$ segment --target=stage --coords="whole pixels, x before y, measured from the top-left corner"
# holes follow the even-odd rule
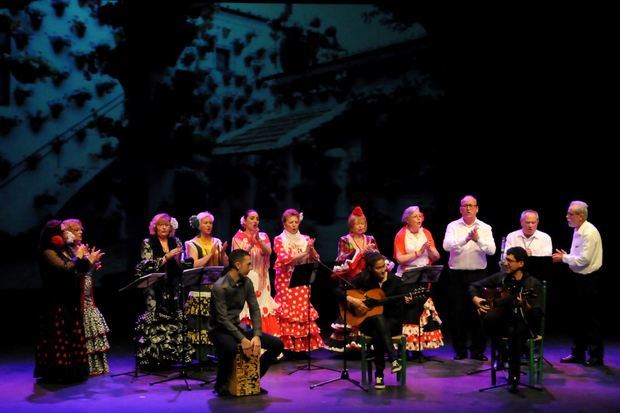
[[[264,411],[273,412],[383,411],[450,412],[593,412],[620,412],[618,392],[620,385],[620,343],[616,341],[606,346],[605,367],[591,368],[580,365],[559,364],[559,358],[567,354],[569,347],[569,339],[553,339],[546,343],[545,356],[554,366],[545,368],[543,393],[525,388],[515,395],[502,388],[480,393],[477,389],[491,385],[489,373],[467,376],[466,371],[490,365],[472,360],[453,361],[450,346],[424,353],[445,362],[408,363],[406,390],[397,386],[395,376],[386,371],[386,390],[375,390],[371,387],[367,394],[345,380],[310,390],[309,385],[340,376],[330,370],[301,371],[288,375],[300,361],[284,361],[273,366],[260,385],[270,392],[266,395],[241,398],[217,398],[212,393],[210,384],[201,388],[197,382],[190,381],[192,391],[187,391],[182,380],[151,386],[158,378],[154,376],[135,378],[127,376],[112,377],[108,375],[92,378],[83,383],[70,386],[38,385],[32,377],[33,358],[29,348],[4,350],[1,357],[0,411],[17,413],[40,412],[178,412],[197,411],[232,412]],[[120,347],[116,345],[110,356],[111,375],[133,369],[133,357],[129,346]],[[321,350],[313,353],[315,364],[339,369],[343,362],[338,355]],[[360,361],[352,359],[349,363],[351,378],[360,379]],[[204,378],[214,377],[214,368],[195,373]],[[504,374],[499,372],[498,383],[504,382]],[[522,381],[527,383],[527,376],[523,376]]]

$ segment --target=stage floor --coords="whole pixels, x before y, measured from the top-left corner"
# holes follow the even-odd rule
[[[301,362],[285,361],[273,366],[260,385],[270,393],[260,396],[221,399],[213,396],[210,385],[202,387],[190,379],[191,391],[187,391],[182,380],[151,386],[157,377],[104,376],[92,378],[83,383],[70,386],[40,385],[32,379],[33,361],[29,349],[9,349],[0,355],[0,412],[22,413],[31,412],[184,412],[192,411],[237,412],[261,411],[274,412],[358,412],[396,410],[423,412],[556,412],[620,412],[620,342],[609,343],[606,350],[605,367],[591,368],[580,365],[561,365],[558,360],[569,350],[569,340],[548,340],[545,356],[554,366],[545,366],[544,392],[524,389],[515,395],[502,388],[480,393],[477,389],[490,385],[490,373],[467,376],[465,372],[490,365],[472,360],[453,361],[450,346],[424,353],[444,362],[408,363],[406,390],[397,387],[395,376],[386,371],[386,389],[377,391],[372,388],[366,393],[347,381],[341,381],[310,390],[309,385],[338,377],[340,373],[327,370],[300,371],[288,375]],[[130,350],[117,349],[109,355],[112,374],[132,370],[133,358]],[[342,360],[334,354],[321,350],[313,354],[315,365],[341,369]],[[360,360],[349,360],[351,378],[360,379]],[[214,377],[214,369],[209,369],[196,375],[206,378]],[[504,373],[499,373],[498,383],[504,382]],[[523,382],[527,382],[527,376],[522,377]]]

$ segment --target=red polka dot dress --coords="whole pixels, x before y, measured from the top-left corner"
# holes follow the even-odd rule
[[[274,248],[276,255],[276,259],[274,267],[276,273],[275,280],[276,295],[275,300],[279,306],[277,311],[280,327],[280,338],[284,344],[285,350],[299,352],[318,349],[324,346],[316,320],[318,316],[316,309],[309,303],[310,293],[308,286],[288,288],[295,265],[290,262],[293,256],[300,254],[306,249],[309,237],[298,233],[294,235],[284,231],[274,239]],[[308,330],[310,334],[310,347],[308,350]],[[310,305],[310,312],[308,315],[308,305]],[[306,262],[297,262],[301,264]]]

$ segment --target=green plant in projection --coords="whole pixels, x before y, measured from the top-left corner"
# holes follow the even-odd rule
[[[75,138],[77,142],[82,143],[86,139],[87,133],[86,128],[82,128],[75,132]]]
[[[29,122],[30,128],[31,129],[33,133],[38,133],[49,117],[45,115],[39,110],[34,113],[28,113],[27,116]]]
[[[95,87],[96,93],[98,97],[102,97],[110,93],[116,86],[116,82],[112,81],[103,81],[105,82],[100,82],[96,83]]]
[[[54,101],[50,101],[48,102],[48,106],[50,110],[50,114],[53,119],[58,119],[62,113],[65,107],[65,106],[61,101],[55,100]]]
[[[53,49],[54,53],[59,54],[63,51],[65,47],[69,47],[72,43],[70,39],[66,36],[56,35],[49,35],[48,38]]]
[[[233,52],[235,56],[239,56],[242,54],[241,53],[245,47],[245,44],[239,39],[234,39],[232,43],[233,48]]]
[[[57,17],[62,17],[64,14],[65,10],[68,6],[69,4],[69,0],[52,0],[51,5],[51,6],[54,10]]]
[[[72,101],[76,104],[76,106],[80,108],[84,106],[86,102],[92,99],[92,93],[82,88],[82,89],[75,90],[74,92],[69,95],[68,94],[68,99]]]
[[[54,205],[58,203],[58,201],[57,197],[46,192],[34,196],[33,199],[33,204],[35,208],[39,209],[45,207],[45,206]]]
[[[71,29],[74,34],[79,38],[83,38],[86,32],[87,28],[86,24],[81,20],[80,20],[76,18],[72,21]]]
[[[23,88],[19,86],[18,86],[13,90],[13,95],[15,102],[17,106],[23,106],[27,99],[33,95],[33,90],[28,88]]]
[[[52,78],[52,82],[54,86],[59,87],[69,76],[69,72],[67,71],[58,71]]]
[[[7,63],[12,74],[20,83],[33,83],[44,78],[54,76],[58,74],[58,70],[50,66],[42,57],[12,56],[5,53],[0,56],[0,63]]]
[[[25,162],[26,169],[32,171],[36,170],[42,158],[40,154],[38,153],[33,153],[25,158],[24,162]]]
[[[37,31],[41,28],[42,22],[44,18],[47,14],[41,10],[37,8],[31,7],[29,7],[26,11],[29,17],[32,29],[35,31]]]
[[[60,154],[62,148],[66,142],[60,138],[58,137],[57,137],[51,142],[50,146],[51,145],[52,152],[56,154],[56,155]]]
[[[30,41],[30,35],[29,33],[22,30],[15,30],[12,34],[13,39],[14,39],[17,50],[22,51],[27,47]]]
[[[20,118],[16,116],[8,116],[0,115],[0,134],[1,136],[5,136],[9,134],[13,128],[17,126],[20,122]]]
[[[83,173],[81,170],[74,168],[69,168],[57,182],[61,185],[69,185],[78,181],[83,177]]]

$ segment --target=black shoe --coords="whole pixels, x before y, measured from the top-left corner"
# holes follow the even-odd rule
[[[484,361],[488,361],[488,358],[482,353],[471,353],[471,354],[470,358],[475,360]]]
[[[456,352],[453,358],[455,360],[462,360],[466,358],[467,358],[467,354],[464,352]]]
[[[585,365],[591,367],[602,366],[604,365],[603,360],[602,358],[596,357],[591,356],[585,363]]]
[[[260,390],[259,394],[261,395],[265,395],[268,394],[268,390],[265,389],[261,387]]]
[[[584,363],[585,361],[585,357],[583,356],[576,356],[575,354],[571,354],[571,355],[564,357],[560,359],[560,363],[573,363],[571,364],[578,363]]]

